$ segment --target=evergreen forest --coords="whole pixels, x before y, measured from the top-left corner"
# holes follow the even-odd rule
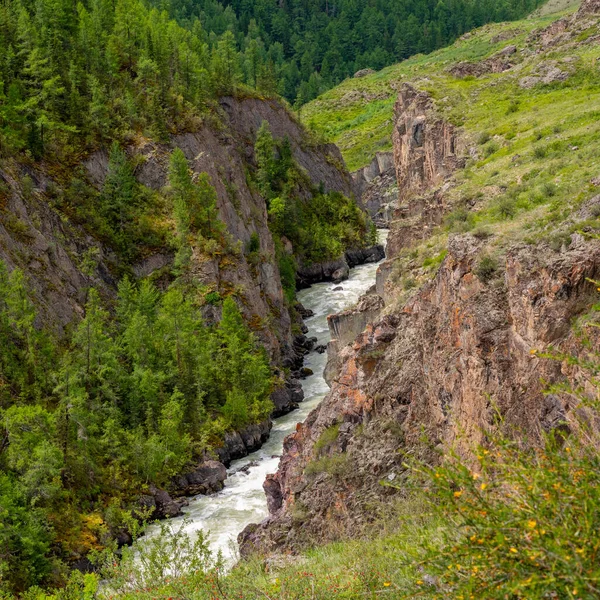
[[[189,1],[93,0],[75,3],[64,0],[7,0],[0,8],[0,154],[23,151],[38,160],[50,151],[71,154],[85,144],[98,144],[107,139],[124,139],[138,131],[162,140],[172,131],[187,128],[220,96],[238,92],[280,95],[298,107],[362,68],[381,68],[406,57],[445,46],[463,33],[486,22],[519,18],[540,4],[540,0],[379,0],[373,3],[356,0],[274,0],[219,2],[212,0]]]

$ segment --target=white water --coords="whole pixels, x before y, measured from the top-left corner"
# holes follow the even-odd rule
[[[262,486],[267,474],[276,472],[285,437],[295,430],[296,424],[305,420],[311,410],[319,404],[329,390],[323,376],[327,355],[312,352],[305,357],[304,366],[313,370],[314,374],[302,381],[305,398],[299,409],[275,420],[269,439],[261,449],[242,459],[234,461],[229,469],[224,489],[215,495],[207,496],[198,496],[190,500],[189,505],[183,509],[184,516],[168,521],[177,531],[185,518],[187,524],[184,530],[190,534],[202,530],[206,534],[210,547],[215,553],[221,551],[226,562],[230,564],[237,559],[237,536],[249,523],[260,523],[268,514],[265,495]],[[326,344],[330,339],[326,316],[345,310],[356,303],[358,299],[375,281],[377,264],[367,264],[352,269],[348,280],[339,285],[328,283],[320,283],[298,293],[298,299],[306,308],[314,311],[314,316],[304,320],[309,330],[307,337],[318,337],[318,344]],[[159,526],[151,526],[147,532],[148,537],[157,534]],[[385,243],[388,231],[379,230],[380,242]],[[258,463],[245,473],[239,470],[250,463]],[[340,286],[344,290],[332,291]]]

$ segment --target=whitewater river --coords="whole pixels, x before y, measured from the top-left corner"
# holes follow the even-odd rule
[[[237,559],[237,536],[248,524],[261,522],[268,514],[266,499],[262,486],[267,474],[276,472],[285,437],[295,430],[296,424],[305,420],[311,410],[319,404],[329,389],[323,377],[327,354],[312,352],[306,356],[304,365],[315,373],[302,381],[305,399],[297,410],[275,420],[270,437],[261,449],[242,459],[234,461],[229,469],[224,489],[215,495],[197,497],[190,499],[189,506],[184,508],[184,517],[172,519],[168,522],[178,529],[184,518],[188,523],[185,529],[190,534],[203,529],[213,552],[221,551],[226,562],[230,564]],[[305,307],[314,311],[314,316],[304,320],[309,330],[307,337],[318,337],[318,344],[326,344],[330,339],[326,316],[351,307],[365,291],[374,284],[378,264],[369,264],[356,267],[351,270],[349,279],[341,284],[321,283],[299,292],[297,297]],[[384,243],[388,231],[379,231],[380,242]],[[150,537],[158,531],[157,526],[151,526],[147,533]],[[245,472],[239,470],[250,463],[257,463]],[[342,287],[342,290],[334,291],[335,287]]]

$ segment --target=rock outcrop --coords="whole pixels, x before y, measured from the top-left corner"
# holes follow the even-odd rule
[[[215,452],[220,462],[227,466],[234,460],[245,457],[252,452],[259,449],[268,438],[273,423],[270,419],[258,424],[252,424],[239,431],[227,432],[225,435],[222,446],[216,448]]]
[[[569,327],[573,317],[589,306],[595,287],[587,279],[597,277],[600,271],[600,242],[584,242],[575,236],[570,248],[558,254],[545,247],[517,246],[508,251],[503,268],[491,281],[482,282],[474,272],[482,242],[469,235],[452,237],[448,255],[435,278],[398,311],[370,324],[354,344],[341,350],[339,372],[326,399],[286,441],[278,473],[265,483],[271,515],[265,522],[241,535],[242,551],[300,548],[312,539],[329,540],[356,533],[375,516],[365,508],[393,493],[380,481],[403,476],[403,455],[407,452],[435,461],[440,451],[451,447],[464,454],[498,426],[500,416],[507,428],[518,428],[522,439],[534,442],[540,433],[563,421],[570,408],[565,399],[544,395],[542,379],[549,383],[563,378],[561,363],[537,356],[551,346],[571,350],[576,344]],[[317,443],[324,431],[336,426],[338,439],[326,445]]]
[[[368,166],[356,171],[352,174],[356,187],[356,191],[362,205],[371,217],[377,227],[388,227],[397,197],[397,190],[393,154],[389,152],[381,152],[376,155]]]
[[[464,146],[455,126],[440,118],[435,113],[433,100],[427,92],[420,91],[408,84],[403,84],[394,109],[395,123],[393,131],[394,160],[401,201],[439,186],[454,170],[463,164]]]
[[[432,229],[440,224],[448,209],[445,200],[449,179],[455,170],[464,166],[466,159],[466,143],[457,127],[439,117],[432,99],[428,93],[420,91],[408,84],[404,84],[399,94],[395,107],[395,126],[393,132],[394,158],[398,189],[398,199],[387,242],[386,252],[388,257],[395,257],[400,250],[428,237]],[[389,264],[383,263],[378,274],[378,292],[382,295]]]
[[[339,283],[348,278],[350,269],[358,265],[378,262],[385,257],[385,252],[382,245],[378,244],[374,246],[366,248],[351,249],[345,252],[344,256],[340,259],[307,265],[301,265],[297,271],[297,288],[302,289],[318,282],[331,281],[335,283]]]
[[[219,492],[223,489],[225,479],[227,478],[227,471],[225,465],[218,461],[210,460],[201,463],[192,471],[182,474],[174,478],[172,484],[173,491],[178,495],[185,496],[191,496],[201,494],[207,495]]]
[[[514,45],[509,45],[504,48],[492,56],[479,62],[460,62],[448,69],[449,73],[456,77],[461,78],[469,76],[479,77],[491,73],[501,73],[511,69],[515,66],[516,62],[513,57],[517,52],[517,47]]]

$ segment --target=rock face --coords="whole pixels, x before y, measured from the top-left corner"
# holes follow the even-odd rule
[[[420,91],[408,84],[403,84],[395,106],[395,125],[393,130],[394,160],[399,189],[400,198],[404,199],[432,189],[439,185],[458,167],[462,164],[462,156],[464,149],[460,138],[454,126],[436,116],[432,99],[426,92]]]
[[[399,193],[398,204],[394,214],[386,250],[389,256],[395,256],[403,247],[409,247],[416,241],[429,237],[432,228],[440,224],[447,209],[444,199],[448,179],[455,170],[465,165],[466,145],[457,128],[440,118],[436,113],[434,103],[429,95],[405,83],[402,88],[395,106],[395,126],[393,132],[394,158]],[[386,267],[382,265],[382,272],[386,273]]]
[[[230,432],[226,433],[222,446],[214,449],[220,462],[227,466],[234,460],[246,456],[252,452],[259,449],[268,438],[272,426],[272,422],[270,419],[261,423],[250,425],[240,431]]]
[[[451,67],[448,72],[457,77],[462,78],[468,76],[472,76],[479,77],[486,74],[495,73],[501,73],[510,69],[515,66],[514,56],[517,52],[517,47],[510,44],[494,55],[484,60],[475,63],[467,62],[461,62]]]
[[[60,334],[65,326],[82,316],[88,287],[95,286],[103,296],[112,293],[117,283],[111,274],[110,265],[116,257],[76,223],[64,218],[53,209],[48,200],[48,194],[52,195],[53,182],[48,176],[29,167],[4,160],[0,166],[0,258],[10,270],[18,267],[26,274],[34,301],[39,310],[39,325],[45,324]],[[93,256],[97,266],[92,274],[83,269],[85,255],[94,251]]]
[[[557,254],[544,247],[517,246],[510,251],[498,277],[484,284],[473,272],[482,243],[470,235],[452,237],[447,256],[436,277],[396,313],[387,315],[368,327],[353,345],[341,350],[339,373],[327,398],[286,441],[278,472],[265,485],[272,516],[242,537],[242,550],[298,549],[311,539],[327,540],[354,533],[367,525],[372,513],[365,507],[391,493],[380,480],[403,475],[402,452],[407,451],[436,461],[436,449],[454,447],[460,454],[483,440],[487,432],[497,427],[496,410],[504,419],[507,427],[520,428],[523,438],[534,442],[540,431],[554,427],[568,412],[569,406],[556,396],[544,396],[541,378],[549,382],[561,380],[563,366],[555,361],[538,358],[536,352],[552,346],[572,350],[571,319],[589,305],[595,287],[586,279],[597,277],[600,271],[600,243],[575,239],[568,250]],[[325,430],[335,425],[340,429],[337,439],[325,447],[315,445]],[[324,456],[336,461],[321,461]]]
[[[268,121],[275,138],[288,136],[295,160],[305,171],[314,186],[350,195],[354,194],[354,182],[344,167],[339,150],[333,145],[312,143],[301,126],[281,104],[267,100],[222,98],[218,124],[206,123],[195,130],[172,136],[169,144],[157,144],[143,138],[126,150],[137,164],[135,174],[141,184],[158,191],[166,184],[169,154],[174,147],[181,147],[195,173],[207,172],[217,192],[219,214],[233,240],[245,248],[253,234],[259,235],[261,257],[271,257],[250,265],[243,254],[234,261],[218,260],[195,252],[192,262],[192,277],[210,288],[226,293],[235,288],[240,298],[240,306],[248,322],[259,324],[269,322],[269,326],[258,325],[256,332],[267,349],[274,363],[280,364],[293,353],[290,317],[284,300],[264,201],[246,182],[246,173],[255,163],[253,147],[257,130],[264,121]],[[33,167],[3,160],[0,166],[0,258],[11,268],[20,267],[27,276],[41,313],[40,320],[58,330],[82,316],[86,289],[94,285],[104,297],[115,296],[117,280],[110,274],[118,272],[119,260],[92,233],[88,233],[67,215],[54,208],[53,197],[77,167],[81,172],[79,177],[99,189],[107,173],[108,151],[101,149],[88,156],[80,166],[70,165],[53,177],[44,171],[44,163]],[[172,252],[167,248],[160,248],[132,267],[137,276],[143,277],[172,264]]]
[[[227,477],[226,467],[220,462],[212,460],[208,460],[198,465],[193,471],[181,475],[173,479],[173,489],[178,495],[189,496],[201,494],[211,494],[223,490],[224,482]]]
[[[326,281],[331,281],[335,283],[339,283],[348,278],[350,268],[363,264],[378,262],[385,257],[385,252],[383,246],[379,244],[368,248],[348,250],[343,257],[337,260],[314,264],[306,266],[299,266],[297,273],[297,286],[299,289],[307,287],[315,283]]]
[[[174,146],[181,148],[188,159],[194,173],[207,172],[217,192],[219,215],[234,240],[239,240],[243,248],[247,247],[252,235],[257,235],[260,243],[259,254],[263,259],[258,265],[250,264],[244,255],[234,261],[223,261],[194,253],[192,275],[204,284],[218,291],[237,290],[241,293],[240,306],[248,323],[270,323],[255,331],[269,352],[274,363],[281,364],[293,354],[290,316],[285,304],[275,257],[274,243],[269,229],[265,202],[247,183],[246,172],[254,163],[254,144],[257,132],[263,121],[267,121],[275,138],[288,137],[294,158],[305,171],[314,186],[322,185],[326,191],[338,191],[351,196],[354,192],[354,182],[343,166],[343,160],[336,146],[330,144],[314,145],[309,142],[303,129],[283,106],[276,102],[253,99],[238,100],[227,96],[221,100],[223,127],[219,128],[206,124],[196,131],[174,136],[169,146],[148,142],[130,149],[131,154],[138,156],[140,166],[135,173],[140,182],[152,189],[161,189],[167,182],[168,155]],[[98,152],[89,158],[86,165],[90,177],[98,186],[103,182],[108,164],[106,152]],[[147,274],[154,257],[148,257],[138,270]],[[165,262],[155,259],[157,265]]]
[[[356,190],[362,204],[378,227],[388,227],[397,195],[397,190],[393,157],[392,152],[379,152],[369,165],[357,171],[352,174],[356,186]]]
[[[325,381],[331,386],[340,369],[340,354],[342,349],[353,342],[364,330],[368,324],[374,322],[380,314],[384,306],[383,298],[375,293],[370,293],[361,297],[355,307],[337,314],[329,315],[327,319],[331,340],[327,346],[327,362],[324,374]]]

